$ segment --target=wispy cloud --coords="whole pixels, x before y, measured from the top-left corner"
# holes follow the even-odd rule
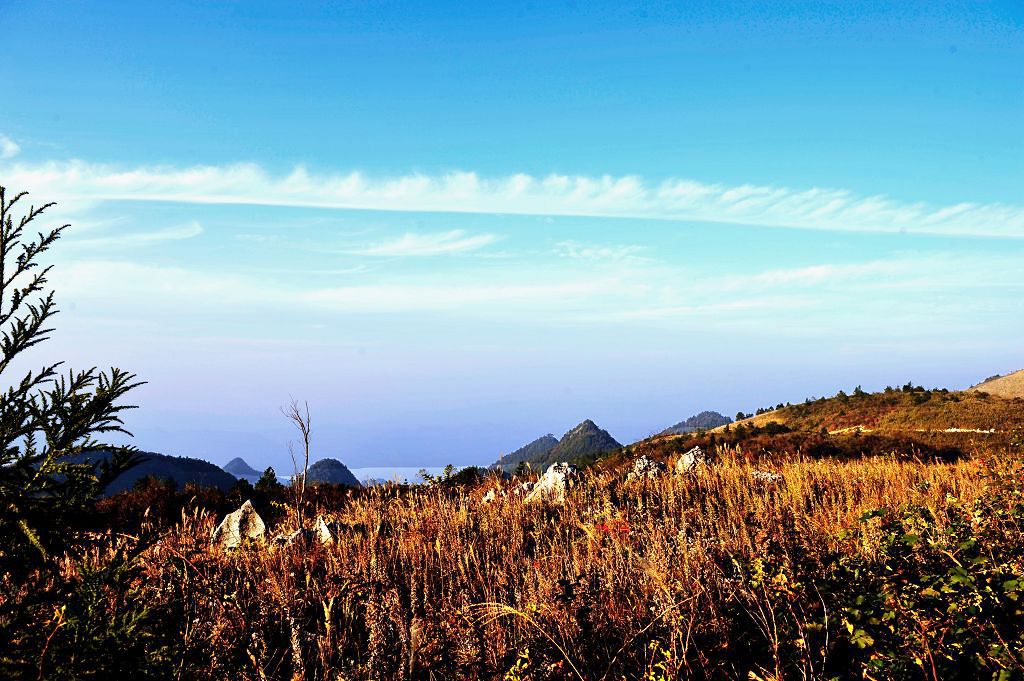
[[[79,161],[37,163],[13,163],[0,168],[10,185],[28,189],[52,200],[117,200],[324,207],[396,211],[523,214],[637,218],[696,221],[847,231],[910,232],[952,235],[1024,237],[1024,206],[996,203],[961,203],[938,205],[902,201],[884,196],[863,196],[847,190],[818,188],[800,189],[773,186],[708,184],[685,179],[670,179],[654,183],[635,176],[533,176],[522,174],[485,179],[472,172],[375,178],[356,172],[345,174],[313,174],[299,166],[286,175],[274,176],[255,163],[220,166],[123,168]]]
[[[0,160],[13,158],[15,156],[19,154],[21,149],[19,145],[6,135],[0,134]]]
[[[289,328],[297,319],[330,327],[343,319],[361,329],[428,328],[454,319],[478,329],[577,328],[629,334],[645,329],[719,331],[789,338],[833,337],[838,329],[845,340],[888,334],[905,338],[982,329],[1005,334],[1019,331],[1024,284],[1017,273],[1018,255],[945,253],[921,258],[904,257],[856,263],[827,263],[730,275],[657,264],[610,263],[602,268],[587,260],[563,260],[524,273],[522,262],[501,262],[481,278],[478,271],[450,268],[391,277],[329,273],[324,277],[309,277],[310,272],[275,268],[262,272],[134,262],[109,257],[93,260],[74,257],[53,270],[53,282],[63,301],[72,302],[83,320],[111,314],[127,320],[158,320],[170,317],[215,320],[197,333],[231,334],[258,318],[253,334],[273,336],[273,329]],[[977,286],[983,295],[966,290]]]
[[[792,286],[810,287],[869,279],[877,280],[919,271],[922,266],[929,265],[934,258],[919,258],[914,260],[906,259],[876,261],[842,264],[821,264],[768,270],[751,274],[727,275],[715,281],[714,285],[721,290],[732,290],[749,289],[760,290]]]
[[[288,284],[237,274],[210,273],[186,268],[142,264],[112,260],[96,260],[63,264],[52,276],[56,288],[75,292],[74,298],[79,301],[134,301],[150,310],[156,305],[236,308],[246,306],[278,306],[291,309],[297,305],[320,312],[369,314],[412,313],[475,309],[499,314],[513,309],[558,311],[577,308],[592,302],[642,297],[647,291],[643,284],[627,282],[613,276],[566,276],[531,282],[506,281],[469,285],[457,278],[323,287]]]
[[[1015,264],[1020,258],[1014,255],[964,255],[947,252],[940,252],[848,263],[829,263],[767,270],[746,274],[730,274],[708,280],[701,284],[701,291],[711,289],[722,292],[750,292],[799,290],[818,291],[831,287],[846,290],[862,291],[884,289],[925,289],[932,292],[951,287],[960,290],[977,287],[986,289],[993,294],[1008,288],[1023,288],[1024,283]]]
[[[138,232],[80,239],[70,238],[65,242],[68,246],[95,248],[110,248],[148,245],[194,238],[204,233],[200,222],[194,221],[160,230],[145,232]]]
[[[615,246],[584,244],[574,241],[564,241],[556,244],[556,253],[561,256],[576,259],[613,261],[618,262],[643,260],[638,254],[644,250],[640,245],[625,245]]]
[[[431,256],[461,254],[477,250],[495,242],[500,238],[493,234],[468,235],[463,229],[436,233],[407,233],[396,239],[394,239],[347,251],[355,255],[397,257]]]

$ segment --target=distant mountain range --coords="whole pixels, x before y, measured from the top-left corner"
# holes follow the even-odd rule
[[[547,434],[500,458],[492,465],[511,472],[521,463],[527,463],[534,467],[544,467],[553,463],[571,461],[578,458],[598,455],[620,449],[623,445],[589,419],[584,421],[565,434],[561,439],[557,439],[551,434]],[[713,411],[704,411],[674,425],[663,431],[659,435],[681,434],[711,429],[731,423],[733,419]]]
[[[507,470],[513,469],[521,463],[527,463],[535,467],[543,467],[558,462],[568,462],[578,458],[602,454],[623,447],[608,432],[600,428],[592,421],[587,419],[566,433],[560,440],[556,440],[553,435],[549,434],[538,439],[498,460],[494,465]]]
[[[359,481],[346,465],[334,458],[326,458],[315,462],[309,466],[308,481],[312,484],[318,483],[335,484],[342,484],[352,486],[360,486]],[[262,477],[262,473],[254,469],[242,457],[236,457],[222,468],[239,479],[245,479],[254,484]]]
[[[202,487],[215,487],[225,491],[234,486],[240,478],[255,484],[263,474],[253,468],[242,457],[237,457],[221,468],[202,459],[166,455],[152,452],[137,452],[136,456],[140,462],[119,476],[104,489],[104,495],[111,495],[130,490],[143,478],[152,477],[173,481],[178,489],[189,483]],[[359,482],[349,469],[338,460],[328,458],[316,462],[309,467],[309,479],[311,483],[324,483],[360,486]],[[72,463],[105,461],[110,459],[111,452],[102,451],[71,456],[66,459]]]
[[[684,434],[694,432],[701,430],[709,430],[732,423],[732,419],[717,412],[713,411],[703,411],[680,422],[662,431],[660,435]]]
[[[230,489],[236,482],[236,478],[215,465],[204,460],[188,457],[171,456],[152,452],[138,452],[136,456],[141,462],[119,476],[105,488],[104,494],[109,495],[132,489],[139,480],[150,476],[174,481],[179,489],[189,482],[204,487],[216,487],[222,490]],[[67,457],[70,462],[96,462],[110,460],[110,452],[95,452]]]

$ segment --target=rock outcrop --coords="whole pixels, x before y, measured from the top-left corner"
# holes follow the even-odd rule
[[[274,538],[274,543],[285,546],[291,546],[297,542],[305,546],[310,545],[313,541],[316,534],[313,529],[305,528],[300,528],[286,535],[281,533]]]
[[[655,460],[644,454],[634,460],[631,470],[627,473],[627,481],[636,480],[647,480],[656,478],[667,470],[666,464]]]
[[[326,522],[323,517],[318,517],[314,530],[318,542],[325,545],[333,543],[334,539],[331,529],[331,525]]]
[[[524,502],[529,503],[544,501],[556,504],[564,504],[567,490],[574,485],[579,474],[579,470],[573,465],[566,463],[555,463],[549,467],[525,497]]]
[[[314,542],[324,545],[328,545],[334,543],[336,535],[341,529],[337,523],[325,521],[323,517],[319,516],[313,528],[300,528],[288,534],[279,534],[273,539],[277,545],[288,546],[298,543],[305,547],[311,546]]]
[[[707,465],[707,456],[701,448],[697,446],[682,454],[675,464],[675,473],[678,475],[696,472],[701,467]]]
[[[754,481],[767,484],[779,484],[783,479],[782,475],[769,471],[755,470],[751,472],[751,477]]]
[[[247,500],[239,509],[227,515],[213,532],[211,541],[226,549],[237,548],[245,539],[256,540],[260,539],[265,535],[266,529],[264,522],[253,506],[250,500]]]

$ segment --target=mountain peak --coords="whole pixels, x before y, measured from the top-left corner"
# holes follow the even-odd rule
[[[563,440],[568,437],[574,437],[585,434],[605,432],[595,422],[590,419],[586,419],[571,429],[563,436]]]
[[[556,439],[553,434],[548,434],[499,459],[495,465],[510,471],[522,462],[543,467],[556,462],[568,462],[583,457],[595,456],[621,448],[621,444],[614,439],[608,432],[602,429],[592,419],[586,419],[569,430],[561,439]]]
[[[717,412],[713,411],[704,411],[690,417],[664,430],[659,434],[664,435],[682,434],[693,432],[700,430],[709,430],[727,424],[732,423],[732,419]]]
[[[607,432],[590,419],[586,419],[565,434],[555,447],[548,454],[544,463],[552,463],[562,461],[568,462],[578,458],[595,456],[621,448],[623,446]]]
[[[225,471],[237,477],[248,476],[259,476],[260,472],[251,467],[245,460],[240,457],[236,457],[221,468]]]

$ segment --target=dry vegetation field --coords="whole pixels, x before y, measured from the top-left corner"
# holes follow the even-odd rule
[[[788,406],[758,415],[744,421],[746,425],[763,426],[770,422],[782,423],[795,429],[813,432],[822,429],[832,432],[859,429],[868,432],[896,433],[941,432],[951,429],[970,431],[996,431],[1005,433],[1022,424],[1024,417],[1024,396],[1000,397],[977,391],[927,390],[923,388],[891,389],[884,392],[841,395]]]
[[[193,501],[173,523],[147,518],[137,532],[98,534],[83,558],[65,560],[63,576],[29,583],[0,608],[8,632],[14,617],[34,617],[4,651],[9,669],[23,677],[291,679],[632,679],[1019,678],[1024,664],[1024,626],[1018,598],[1024,585],[1024,490],[1017,443],[945,464],[882,455],[845,461],[784,456],[758,461],[739,446],[720,446],[711,465],[697,473],[628,482],[614,464],[589,468],[564,505],[526,504],[514,493],[484,504],[482,495],[500,482],[488,478],[473,486],[379,487],[313,503],[311,511],[339,524],[334,543],[283,546],[257,541],[229,553],[209,543],[217,517]],[[64,594],[61,608],[32,610],[33,599],[52,588]],[[783,478],[778,482],[757,482],[751,473],[766,467]],[[296,516],[288,511],[270,532],[293,530]]]

